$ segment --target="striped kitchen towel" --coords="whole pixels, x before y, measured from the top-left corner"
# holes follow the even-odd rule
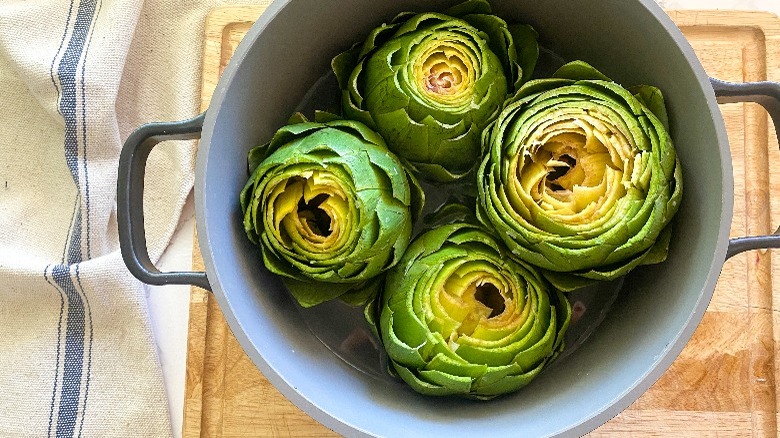
[[[119,254],[116,220],[116,181],[118,157],[123,140],[141,123],[189,118],[197,114],[204,17],[214,5],[226,3],[212,0],[3,0],[0,4],[0,395],[0,437],[32,436],[172,436],[162,374],[150,326],[143,286],[128,273]],[[150,255],[155,261],[167,246],[193,182],[194,151],[192,142],[170,142],[156,149],[149,160],[144,203]]]

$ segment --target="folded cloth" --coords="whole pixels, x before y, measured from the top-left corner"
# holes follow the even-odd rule
[[[168,436],[172,434],[162,374],[149,322],[144,286],[128,273],[119,253],[116,219],[116,182],[118,158],[123,141],[134,128],[146,122],[184,119],[197,115],[204,19],[210,8],[227,2],[210,0],[5,0],[0,3],[0,393],[0,436]],[[148,163],[144,204],[149,253],[155,262],[167,246],[193,182],[194,142],[169,142],[155,149]]]

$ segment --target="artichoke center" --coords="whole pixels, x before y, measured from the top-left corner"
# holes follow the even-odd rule
[[[502,287],[501,279],[481,271],[470,270],[487,267],[481,263],[476,263],[464,270],[463,268],[449,278],[440,295],[441,304],[455,324],[442,331],[442,335],[452,340],[456,340],[461,336],[471,336],[478,328],[497,324],[502,325],[499,320],[506,319],[508,305],[512,305],[506,291],[502,292],[506,285]]]
[[[299,176],[293,176],[274,187],[273,191],[269,196],[270,208],[266,208],[267,219],[272,225],[281,244],[288,248],[299,246],[305,247],[312,251],[319,252],[337,245],[344,235],[344,229],[349,226],[348,214],[349,204],[344,191],[329,173],[318,171],[305,171]]]
[[[326,194],[319,194],[307,202],[302,197],[299,201],[297,210],[299,219],[304,222],[309,229],[315,234],[324,237],[331,235],[331,217],[323,210],[318,207],[330,197]]]
[[[441,72],[437,74],[432,72],[428,75],[426,86],[428,90],[439,93],[443,92],[447,89],[451,88],[455,79],[452,72]]]
[[[546,177],[542,182],[545,186],[539,191],[555,192],[559,195],[570,194],[576,185],[587,185],[593,181],[600,181],[604,168],[590,167],[585,165],[585,160],[579,159],[594,152],[586,150],[586,136],[569,133],[552,137],[534,154],[533,160],[543,165],[546,170]],[[601,153],[607,151],[602,145],[598,145]],[[597,178],[587,178],[589,175]]]
[[[474,298],[492,311],[487,318],[492,318],[502,313],[505,309],[505,301],[498,288],[493,283],[484,283],[476,287]]]
[[[449,50],[437,51],[429,54],[422,64],[419,78],[421,79],[423,89],[430,95],[443,97],[458,94],[467,86],[468,80],[469,69],[459,55],[450,48]]]
[[[517,170],[521,185],[539,207],[565,222],[582,223],[603,210],[602,206],[611,204],[610,199],[621,196],[625,190],[620,182],[625,170],[615,162],[617,138],[580,119],[559,121],[545,126],[537,132],[531,142],[533,146],[527,153]]]
[[[576,158],[568,154],[564,154],[557,158],[556,162],[551,167],[546,179],[550,187],[554,191],[565,191],[566,189],[558,183],[558,180],[565,176],[576,166],[577,162]]]

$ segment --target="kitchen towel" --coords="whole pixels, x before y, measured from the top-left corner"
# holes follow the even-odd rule
[[[208,0],[5,0],[0,3],[0,394],[0,436],[108,436],[159,437],[172,435],[162,374],[150,327],[144,287],[127,272],[119,252],[116,219],[116,182],[118,158],[123,141],[135,127],[147,122],[184,119],[197,115],[204,19],[211,8],[228,2]],[[147,167],[145,203],[147,241],[152,259],[157,260],[168,244],[193,183],[194,142],[169,142],[154,150]]]

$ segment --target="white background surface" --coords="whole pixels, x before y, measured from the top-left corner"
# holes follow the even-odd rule
[[[148,300],[149,310],[165,381],[174,436],[181,436],[184,394],[189,302],[189,286],[151,286],[148,291]],[[183,213],[177,232],[158,265],[161,270],[189,270],[191,266],[191,256],[193,244],[194,218],[194,209],[191,195]],[[780,0],[657,0],[666,9],[712,9],[757,10],[769,11],[780,15]]]

